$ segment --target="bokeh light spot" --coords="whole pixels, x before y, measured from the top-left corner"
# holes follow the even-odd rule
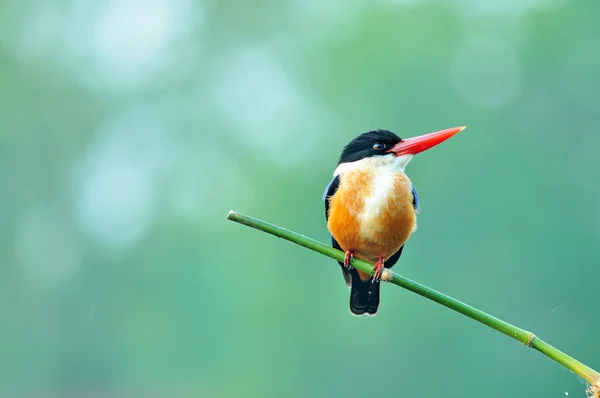
[[[138,108],[110,119],[97,133],[96,141],[90,148],[77,177],[77,205],[76,216],[82,229],[99,244],[115,247],[124,247],[132,245],[144,237],[148,231],[155,217],[158,195],[158,186],[171,152],[164,123],[150,108]]]
[[[293,78],[286,70],[274,52],[264,48],[245,48],[233,52],[225,56],[218,64],[211,89],[214,103],[226,119],[231,121],[232,127],[241,140],[256,154],[267,157],[282,164],[289,164],[304,158],[307,151],[314,146],[318,133],[316,126],[320,121],[320,114],[314,110],[305,94],[301,92]]]

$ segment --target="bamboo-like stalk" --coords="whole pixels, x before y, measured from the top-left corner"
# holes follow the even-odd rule
[[[531,332],[513,325],[460,301],[412,280],[385,269],[382,276],[382,280],[399,286],[429,299],[494,329],[540,352],[580,376],[590,384],[590,393],[597,394],[600,387],[600,373],[564,353],[537,337]],[[340,251],[322,243],[294,232],[252,217],[230,210],[227,219],[279,237],[339,261],[343,261],[345,254]],[[354,258],[351,262],[352,267],[372,275],[373,264]]]

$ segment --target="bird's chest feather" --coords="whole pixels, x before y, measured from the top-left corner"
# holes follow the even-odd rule
[[[354,251],[356,256],[371,261],[381,257],[388,258],[396,252],[407,240],[416,227],[416,216],[413,204],[412,184],[406,175],[400,170],[378,169],[348,171],[341,176],[340,185],[337,192],[330,199],[330,215],[328,225],[330,231],[343,249]]]

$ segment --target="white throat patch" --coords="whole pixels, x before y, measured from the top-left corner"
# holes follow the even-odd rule
[[[342,163],[334,170],[334,177],[339,175],[347,171],[365,169],[374,169],[384,168],[390,171],[399,171],[404,172],[406,166],[410,161],[414,155],[404,155],[397,157],[392,154],[382,156],[377,156],[365,158],[354,162]]]

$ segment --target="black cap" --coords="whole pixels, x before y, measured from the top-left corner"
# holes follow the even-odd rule
[[[343,150],[338,163],[339,164],[357,161],[368,157],[388,155],[387,151],[402,140],[399,136],[392,132],[387,130],[374,130],[360,135],[349,143]]]

